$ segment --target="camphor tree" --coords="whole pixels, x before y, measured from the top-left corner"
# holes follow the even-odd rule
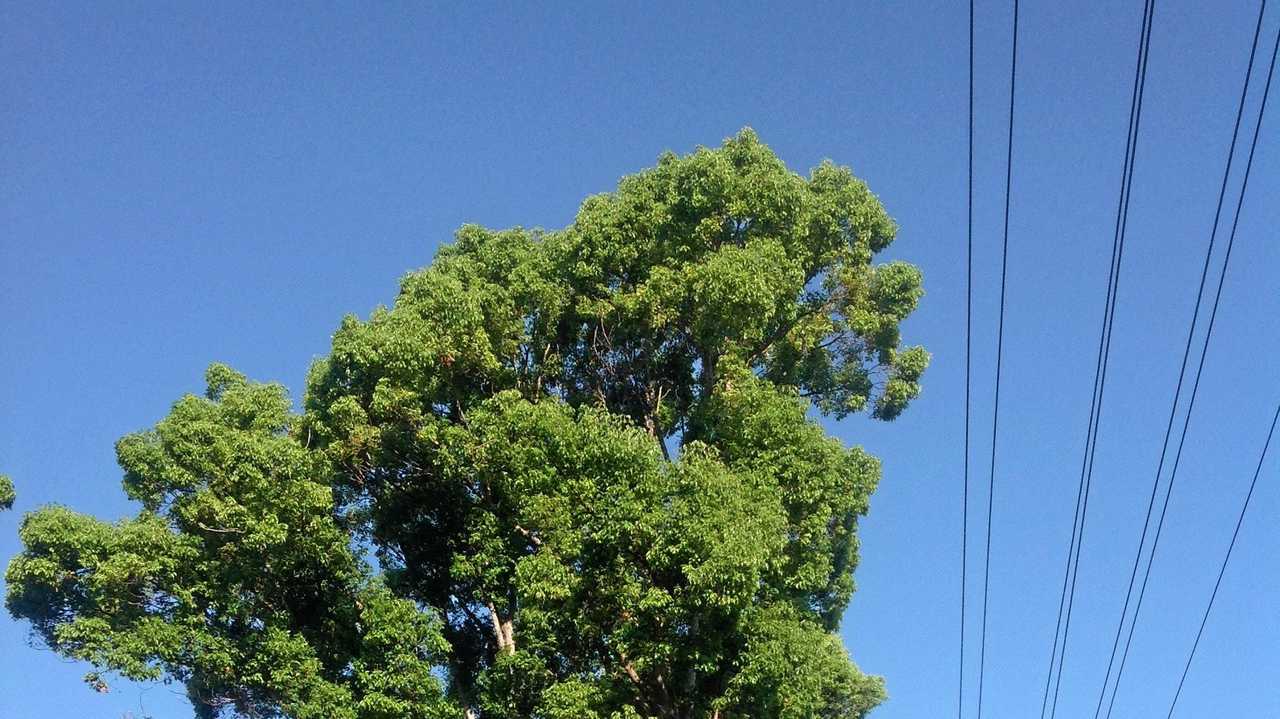
[[[383,719],[450,717],[568,719],[861,717],[884,698],[882,682],[857,670],[835,632],[853,591],[858,522],[879,479],[878,460],[827,436],[808,410],[838,417],[857,411],[892,420],[917,394],[928,353],[899,343],[899,325],[921,298],[921,274],[909,264],[871,262],[893,239],[896,226],[866,186],[845,168],[824,162],[806,178],[793,173],[749,130],[719,148],[661,157],[656,167],[623,179],[615,192],[589,197],[568,229],[551,232],[464,227],[428,268],[405,277],[393,307],[341,322],[329,354],[310,371],[302,414],[293,414],[284,391],[214,364],[204,396],[184,396],[152,430],[124,437],[117,446],[126,492],[144,506],[137,517],[110,524],[56,505],[29,514],[20,529],[25,549],[7,568],[7,606],[47,647],[110,674],[183,683],[199,716]]]

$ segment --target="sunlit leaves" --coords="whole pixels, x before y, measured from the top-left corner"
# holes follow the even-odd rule
[[[860,717],[885,699],[882,680],[865,676],[853,665],[838,638],[807,621],[804,617],[785,607],[776,606],[753,612],[743,627],[748,643],[740,659],[740,670],[729,683],[728,692],[716,703],[724,718],[775,717],[779,719],[809,719],[815,717]]]

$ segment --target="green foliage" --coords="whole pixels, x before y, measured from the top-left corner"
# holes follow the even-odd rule
[[[894,419],[918,393],[929,354],[900,344],[899,327],[921,298],[921,274],[907,263],[871,264],[897,229],[874,196],[848,169],[825,163],[805,178],[791,172],[748,130],[718,148],[661,157],[657,166],[624,179],[615,192],[588,198],[570,227],[552,232],[464,227],[428,268],[405,277],[394,306],[342,320],[329,356],[312,367],[302,416],[294,415],[280,386],[256,384],[222,364],[210,367],[205,397],[185,396],[153,430],[125,437],[117,446],[126,492],[145,508],[137,517],[111,524],[55,506],[28,515],[21,530],[25,550],[9,565],[7,605],[55,651],[127,677],[183,682],[203,718],[223,714],[364,719],[428,718],[861,717],[884,698],[882,683],[856,669],[834,633],[853,592],[858,525],[881,474],[878,461],[827,436],[807,412]],[[378,572],[357,552],[359,546],[374,549]]]
[[[16,493],[11,479],[7,475],[0,474],[0,511],[11,509],[16,499]]]
[[[293,422],[287,397],[279,386],[252,384],[224,366],[212,366],[207,397],[184,396],[154,430],[122,439],[117,447],[128,493],[146,506],[137,517],[110,524],[56,505],[26,515],[19,534],[26,550],[12,560],[6,574],[9,612],[30,621],[38,637],[59,653],[135,679],[160,679],[184,682],[200,717],[214,717],[225,709],[248,716],[333,717],[367,719],[452,716],[441,685],[430,673],[447,652],[438,620],[380,586],[350,549],[350,535],[335,522],[327,462],[288,434]],[[100,675],[93,672],[86,680],[104,689]]]
[[[780,719],[809,719],[813,717],[860,717],[885,699],[883,683],[878,677],[866,677],[853,665],[837,637],[810,622],[800,613],[789,607],[774,606],[754,612],[744,627],[748,645],[739,658],[740,669],[731,680],[720,705],[727,709],[720,714],[727,719],[754,717],[776,717]]]

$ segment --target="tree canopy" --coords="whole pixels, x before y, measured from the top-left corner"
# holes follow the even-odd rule
[[[920,272],[905,262],[872,263],[897,230],[879,201],[848,169],[826,162],[804,177],[793,173],[748,129],[716,148],[660,157],[657,166],[623,179],[615,191],[587,198],[570,227],[556,231],[463,227],[427,268],[404,277],[394,306],[341,321],[328,356],[312,366],[300,413],[279,385],[254,383],[222,364],[209,367],[204,396],[187,395],[152,429],[119,440],[125,492],[143,506],[137,517],[110,523],[54,505],[26,515],[20,531],[25,548],[7,568],[7,605],[51,650],[95,665],[89,683],[105,688],[102,672],[184,683],[199,716],[401,718],[452,717],[566,719],[860,717],[885,698],[882,681],[858,671],[835,632],[854,591],[858,522],[881,475],[878,460],[827,435],[811,413],[895,418],[917,394],[929,354],[900,344],[899,325],[922,297]]]

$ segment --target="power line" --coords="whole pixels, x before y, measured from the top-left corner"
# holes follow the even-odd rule
[[[1174,455],[1174,462],[1165,491],[1165,499],[1156,523],[1156,535],[1151,542],[1151,552],[1147,556],[1147,568],[1143,573],[1142,586],[1138,591],[1138,603],[1134,605],[1133,620],[1129,624],[1129,635],[1125,639],[1124,653],[1120,655],[1120,667],[1117,671],[1115,687],[1111,691],[1111,700],[1107,706],[1107,718],[1110,719],[1111,711],[1115,707],[1116,695],[1120,690],[1120,679],[1124,677],[1125,662],[1129,657],[1129,647],[1133,645],[1133,634],[1138,625],[1138,614],[1142,608],[1142,601],[1147,592],[1147,583],[1151,578],[1151,569],[1156,560],[1156,550],[1160,544],[1160,535],[1165,526],[1165,517],[1169,509],[1169,500],[1174,492],[1174,482],[1178,476],[1178,467],[1183,457],[1183,447],[1187,441],[1187,431],[1192,418],[1208,348],[1213,335],[1213,325],[1217,319],[1217,309],[1222,298],[1222,289],[1231,260],[1231,250],[1235,245],[1235,233],[1240,223],[1240,211],[1244,204],[1244,194],[1249,185],[1249,175],[1253,168],[1253,154],[1257,151],[1258,137],[1262,129],[1262,119],[1267,107],[1267,97],[1271,92],[1271,78],[1275,73],[1276,51],[1271,50],[1271,67],[1267,71],[1267,80],[1262,92],[1262,100],[1258,110],[1258,118],[1253,130],[1253,138],[1249,146],[1249,157],[1244,166],[1244,176],[1240,181],[1240,193],[1235,204],[1235,214],[1228,239],[1210,313],[1194,381],[1178,442],[1178,451]],[[1276,32],[1276,50],[1280,49],[1280,31]],[[1252,50],[1249,56],[1252,68],[1253,54]],[[1263,13],[1267,9],[1263,0]]]
[[[969,495],[970,421],[971,373],[973,234],[973,173],[974,137],[974,0],[970,0],[969,5],[968,167],[968,191],[967,248],[965,358],[965,393],[962,532],[960,611],[960,637],[959,682],[957,710],[958,719],[963,718],[965,676],[964,671],[967,579],[967,538]]]
[[[1234,217],[1223,259],[1216,290],[1168,482],[1151,547],[1109,703],[1106,716],[1111,716],[1145,595],[1178,470],[1214,327],[1238,226],[1239,217],[1247,188],[1275,65],[1276,55],[1274,50],[1271,61],[1237,201]],[[1201,302],[1205,280],[1220,219],[1221,211],[1256,53],[1266,2],[1262,0],[1236,121],[1205,262],[1179,378],[1179,387],[1176,391],[1169,424],[1172,428],[1184,374]],[[1167,429],[1140,542],[1125,602],[1126,611],[1143,548],[1170,434]],[[1123,610],[1117,630],[1117,641],[1125,620]],[[1105,678],[1098,706],[1107,693]],[[1280,31],[1278,31],[1276,48],[1280,50]],[[1113,661],[1116,644],[1113,642]]]
[[[1090,488],[1103,396],[1105,389],[1119,278],[1127,227],[1127,219],[1139,131],[1154,8],[1154,0],[1148,0],[1144,5],[1134,78],[1120,191],[1109,272],[1090,409],[1068,553],[1053,642],[1042,702],[1042,719],[1048,710],[1051,717],[1056,714],[1062,670],[1068,637]],[[1049,703],[1049,688],[1052,683],[1054,687],[1052,708]],[[1058,645],[1060,632],[1062,637],[1061,654]],[[1052,682],[1055,675],[1055,658],[1057,682]]]
[[[1062,636],[1062,643],[1058,658],[1054,692],[1049,718],[1055,717],[1060,691],[1062,674],[1074,604],[1074,598],[1082,549],[1096,453],[1103,397],[1105,389],[1120,274],[1127,231],[1127,223],[1143,104],[1146,75],[1154,16],[1154,0],[1150,0],[1144,13],[1145,33],[1141,39],[1136,94],[1133,109],[1133,126],[1129,154],[1129,174],[1122,192],[1117,218],[1118,245],[1114,269],[1114,288],[1105,328],[1105,346],[1102,362],[1102,372],[1098,387],[1097,411],[1082,470],[1084,476],[1083,499],[1080,510],[1079,531],[1076,538],[1075,557],[1069,570],[1071,577]]]
[[[985,656],[988,610],[990,554],[999,411],[1000,386],[1002,366],[1003,334],[1005,310],[1012,167],[1016,84],[1019,1],[1013,0],[1013,17],[1007,147],[1000,291],[995,383],[994,389],[990,471],[988,494],[984,569],[977,718],[981,719],[985,669]]]
[[[1256,468],[1237,520],[1234,531],[1222,563],[1212,592],[1176,690],[1167,716],[1172,717],[1213,606],[1225,572],[1240,531],[1241,527],[1259,478],[1277,423],[1280,418],[1280,405],[1278,405],[1271,424]]]

